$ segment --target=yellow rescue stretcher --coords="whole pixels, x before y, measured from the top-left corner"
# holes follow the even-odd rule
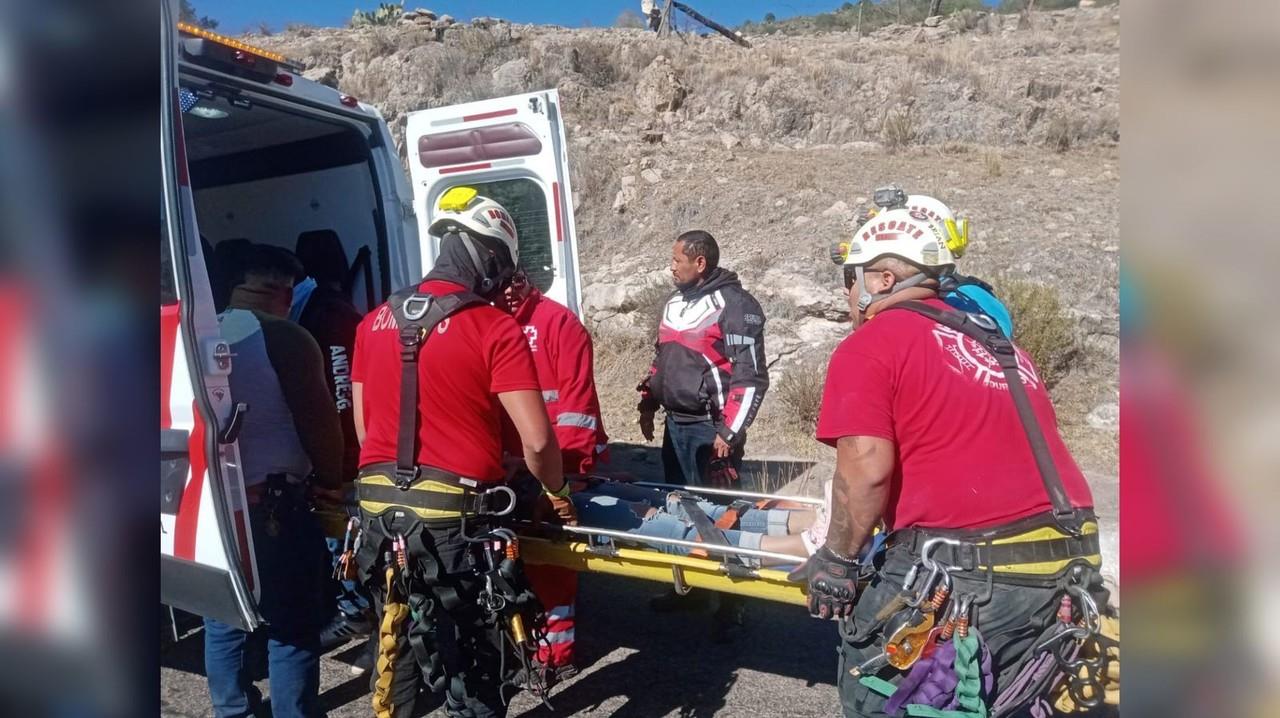
[[[522,554],[526,563],[558,566],[581,572],[602,573],[670,584],[682,596],[695,587],[801,606],[808,605],[804,585],[788,581],[786,570],[735,566],[731,576],[728,562],[711,558],[669,554],[657,548],[664,545],[700,550],[708,555],[775,560],[796,565],[805,560],[796,556],[742,547],[640,535],[618,530],[580,526],[546,526],[561,535],[557,539],[534,535],[522,533]],[[683,491],[687,493],[749,499],[777,500],[821,506],[822,499],[643,482],[633,482],[635,486]]]

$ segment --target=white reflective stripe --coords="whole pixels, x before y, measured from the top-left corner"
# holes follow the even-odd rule
[[[548,632],[545,637],[547,642],[554,645],[572,643],[575,641],[575,636],[574,629],[569,629],[565,631]]]
[[[547,403],[558,401],[559,397],[558,390],[546,390],[542,392],[543,401]]]
[[[562,606],[557,606],[550,610],[547,615],[549,620],[565,620],[575,616],[574,605],[560,605]]]
[[[559,415],[556,422],[556,426],[568,426],[594,430],[598,427],[598,420],[593,416],[586,414],[571,412],[566,412]]]
[[[707,362],[711,369],[711,373],[715,381],[716,386],[718,407],[722,409],[725,407],[725,402],[724,391],[719,374],[719,370],[711,359],[703,355],[704,360]]]
[[[752,347],[750,354],[753,365],[753,370],[758,371],[757,353],[756,344],[756,338],[742,335],[729,334],[725,336],[726,346],[745,346]]]
[[[743,399],[737,415],[729,428],[732,432],[737,433],[742,427],[749,412],[751,404],[754,398],[755,387],[747,387],[744,392]]]

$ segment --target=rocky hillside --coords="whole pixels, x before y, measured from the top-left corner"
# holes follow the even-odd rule
[[[831,348],[848,331],[847,310],[827,247],[848,233],[874,186],[892,182],[940,197],[973,222],[975,240],[961,270],[1003,282],[1029,281],[1055,288],[1070,321],[1065,376],[1053,390],[1060,415],[1085,465],[1114,472],[1118,386],[1119,106],[1119,8],[1109,7],[1036,13],[1030,26],[1017,17],[969,12],[915,26],[888,26],[860,39],[851,32],[748,36],[754,47],[746,50],[717,37],[660,38],[638,30],[558,28],[482,20],[463,25],[422,13],[391,27],[340,29],[299,28],[251,40],[304,63],[308,73],[381,108],[402,144],[405,114],[416,109],[551,87],[559,89],[567,121],[588,320],[600,344],[599,374],[610,433],[621,440],[639,440],[632,422],[635,383],[641,377],[655,304],[667,288],[670,242],[679,230],[707,228],[723,242],[725,267],[738,271],[769,312],[767,349],[775,363],[775,384],[757,426],[751,452],[811,455],[818,450],[805,436],[805,411]]]

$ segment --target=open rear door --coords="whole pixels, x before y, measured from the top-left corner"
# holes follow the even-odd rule
[[[160,504],[161,599],[165,604],[251,630],[259,624],[255,598],[257,586],[240,464],[234,437],[236,422],[228,381],[232,359],[228,344],[221,339],[196,221],[185,156],[176,68],[176,32],[170,2],[162,2],[162,112],[161,131],[164,231],[161,250],[162,280],[160,315],[161,337]]]
[[[437,239],[428,234],[440,196],[450,188],[461,185],[471,186],[502,204],[515,219],[520,243],[520,260],[535,285],[546,295],[580,315],[581,292],[564,133],[557,91],[551,90],[414,112],[408,116],[406,142],[424,269],[429,271],[437,254]]]

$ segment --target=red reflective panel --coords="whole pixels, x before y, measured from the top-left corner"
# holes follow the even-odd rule
[[[521,123],[509,123],[479,128],[465,129],[420,137],[418,141],[419,158],[424,167],[430,168],[534,155],[540,153],[542,148],[541,142],[531,128]]]

